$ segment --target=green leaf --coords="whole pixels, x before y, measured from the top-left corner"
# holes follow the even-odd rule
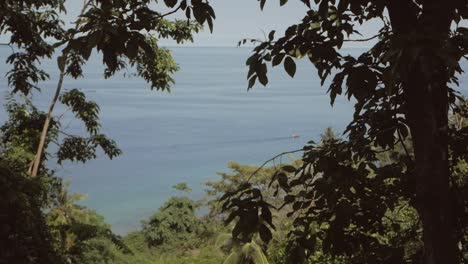
[[[285,4],[289,1],[287,0],[280,0],[280,6],[286,5]]]
[[[285,203],[291,203],[295,201],[295,196],[291,195],[286,195],[284,198]]]
[[[272,64],[273,68],[274,67],[280,64],[284,58],[286,54],[285,53],[281,53],[273,57]]]
[[[268,37],[270,42],[271,41],[274,39],[275,30],[274,30],[270,32]]]
[[[286,165],[282,167],[282,171],[283,170],[289,173],[292,173],[296,171],[296,168],[294,166],[290,165]]]
[[[256,81],[257,77],[257,75],[255,75],[249,79],[248,89],[251,89],[254,85]]]
[[[266,74],[260,74],[262,75],[258,75],[258,79],[260,83],[264,86],[266,86],[268,83],[268,78]]]
[[[213,22],[211,17],[208,17],[207,20],[208,25],[211,33],[213,33]]]
[[[319,5],[319,7],[318,12],[320,16],[324,19],[326,19],[328,15],[329,1],[321,1]]]
[[[296,72],[296,65],[294,61],[291,57],[287,57],[285,60],[284,65],[284,67],[287,73],[293,78]]]
[[[201,24],[202,24],[206,21],[207,17],[207,15],[206,10],[205,10],[203,5],[201,5],[193,8],[193,13],[196,20]]]
[[[177,0],[164,0],[165,4],[169,7],[171,8],[175,6],[177,4]]]
[[[233,250],[233,252],[227,257],[223,263],[224,264],[236,264],[241,263],[242,259],[241,251],[240,253],[239,250]]]
[[[252,263],[259,264],[268,264],[268,261],[262,250],[255,242],[245,244],[242,248],[242,253],[244,261],[238,263],[245,263],[245,260],[251,260]]]
[[[320,22],[316,22],[311,24],[311,29],[319,29],[321,27],[321,23]]]
[[[265,243],[269,243],[269,242],[272,238],[272,234],[268,227],[266,225],[262,224],[259,228],[259,233],[260,237]]]
[[[210,16],[214,19],[216,18],[215,12],[213,8],[209,5],[205,5],[206,9],[206,10]]]
[[[63,56],[59,56],[57,59],[57,64],[59,68],[60,71],[64,71],[65,66],[65,62],[66,60],[64,56],[62,55]]]
[[[309,8],[311,8],[310,0],[301,0],[301,2],[302,2]]]
[[[180,3],[182,4],[180,5],[182,10],[185,10],[187,7],[187,0],[184,0]]]
[[[132,40],[129,40],[126,46],[126,53],[127,57],[131,60],[135,58],[137,56],[138,52],[138,46],[136,42]]]
[[[277,175],[277,179],[278,183],[281,187],[281,188],[286,190],[289,189],[288,183],[288,179],[286,174],[282,173],[280,173]]]

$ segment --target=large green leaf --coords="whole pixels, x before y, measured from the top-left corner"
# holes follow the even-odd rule
[[[286,57],[285,61],[284,62],[284,67],[287,73],[293,78],[296,72],[296,65],[294,61],[291,57]]]
[[[176,0],[164,0],[164,1],[167,6],[172,8],[173,7],[177,4],[178,1]]]

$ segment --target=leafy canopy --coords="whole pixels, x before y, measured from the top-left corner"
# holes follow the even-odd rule
[[[388,219],[389,215],[397,215],[401,208],[408,208],[421,214],[422,207],[415,194],[426,188],[423,183],[415,181],[416,159],[410,128],[419,128],[408,114],[417,106],[408,102],[408,84],[412,72],[420,72],[418,82],[428,87],[439,87],[447,90],[447,100],[441,103],[448,106],[452,113],[461,113],[460,106],[466,103],[452,87],[458,85],[458,74],[463,73],[459,63],[467,54],[468,29],[458,23],[468,17],[468,9],[465,1],[449,1],[440,14],[450,8],[448,18],[431,13],[436,5],[434,1],[326,0],[302,0],[308,10],[303,19],[290,27],[279,38],[273,30],[266,40],[242,40],[239,45],[250,41],[257,44],[246,63],[248,67],[248,89],[252,88],[258,80],[263,86],[268,84],[268,67],[283,66],[287,74],[294,78],[297,69],[296,60],[308,59],[315,67],[322,84],[330,77],[329,91],[331,106],[338,95],[344,95],[355,105],[353,118],[344,132],[345,138],[326,140],[320,143],[310,142],[304,147],[300,166],[284,166],[273,174],[273,187],[278,189],[285,206],[291,206],[290,214],[295,229],[291,230],[288,252],[290,263],[302,263],[319,247],[326,253],[351,263],[401,263],[412,260],[415,264],[423,260],[420,251],[408,251],[406,246],[419,236],[417,222],[403,228],[396,219]],[[251,181],[243,182],[235,191],[227,191],[222,198],[223,210],[230,213],[227,222],[234,221],[233,237],[249,243],[257,232],[267,244],[271,238],[271,210],[275,206],[264,199],[262,190]],[[450,175],[451,183],[456,176],[454,168],[466,163],[468,150],[466,129],[459,129],[452,122],[447,128]],[[343,44],[358,34],[357,26],[376,19],[383,24],[377,35],[356,41],[378,40],[376,45],[356,57],[342,52]],[[465,185],[450,183],[450,192],[454,194],[450,201],[455,205],[456,230],[454,236],[458,244],[465,244],[466,233],[466,197],[460,191]],[[416,26],[405,31],[401,29],[403,19],[411,17],[408,13],[415,14]],[[457,260],[462,261],[463,249],[457,248]],[[446,32],[442,29],[446,20],[453,24]],[[262,9],[267,0],[259,0]],[[393,159],[383,160],[384,153]],[[429,23],[440,19],[440,25]],[[283,5],[289,1],[279,1]],[[396,234],[393,238],[387,234]]]

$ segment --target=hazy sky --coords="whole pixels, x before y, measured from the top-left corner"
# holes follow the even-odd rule
[[[276,37],[281,36],[284,31],[287,27],[300,21],[306,13],[307,9],[303,3],[298,0],[291,0],[284,6],[280,8],[278,0],[268,0],[262,13],[257,0],[211,0],[210,2],[216,13],[216,19],[214,22],[214,31],[211,35],[207,29],[203,32],[199,33],[195,38],[195,42],[186,45],[195,46],[236,46],[238,41],[244,38],[263,38],[263,30],[267,35],[270,30],[277,30]],[[66,21],[74,20],[81,9],[83,1],[79,0],[67,0],[66,4],[68,12],[65,16]],[[370,36],[378,30],[379,23],[371,22],[360,29],[361,33],[366,36]],[[371,43],[352,43],[347,45],[370,46]],[[160,41],[164,45],[174,45],[175,43],[171,41]],[[5,40],[4,35],[1,40]]]
[[[272,30],[277,30],[276,37],[281,36],[286,28],[291,25],[299,22],[307,12],[307,8],[303,3],[298,0],[290,0],[285,6],[280,7],[278,0],[268,0],[262,13],[257,0],[212,0],[210,2],[215,10],[217,16],[213,34],[209,34],[209,32],[203,32],[198,36],[194,45],[209,46],[235,46],[240,39],[247,38],[264,38],[263,31],[267,34]],[[371,23],[361,30],[364,34],[371,34],[376,31],[377,23]]]

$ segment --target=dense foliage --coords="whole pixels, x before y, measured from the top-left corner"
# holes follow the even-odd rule
[[[53,240],[46,222],[44,214],[42,210],[46,200],[47,195],[46,188],[49,185],[42,179],[29,179],[25,177],[22,172],[17,170],[4,160],[0,160],[0,222],[2,227],[0,230],[0,263],[27,263],[30,261],[42,260],[48,263],[61,263],[61,258],[53,249]]]
[[[104,223],[103,218],[92,211],[76,204],[84,195],[69,194],[65,185],[57,189],[50,211],[41,218],[42,211],[32,220],[36,232],[40,232],[38,219],[45,219],[42,223],[46,236],[34,237],[40,241],[29,241],[37,244],[28,248],[36,250],[33,254],[40,254],[40,250],[60,249],[55,252],[62,252],[62,256],[56,256],[58,263],[63,263],[65,257],[73,263],[221,263],[229,264],[252,263],[277,263],[296,262],[298,257],[303,257],[309,263],[327,263],[334,264],[349,263],[353,259],[335,256],[336,248],[327,242],[327,237],[334,234],[332,228],[337,222],[342,212],[356,211],[356,215],[348,215],[350,221],[356,221],[364,214],[370,199],[377,199],[374,192],[364,188],[362,198],[351,200],[358,192],[346,189],[348,183],[339,178],[340,185],[332,179],[328,183],[341,190],[345,195],[332,198],[341,192],[326,195],[325,199],[339,199],[338,204],[345,203],[349,208],[335,207],[333,211],[323,211],[324,214],[331,214],[330,218],[321,221],[315,220],[308,226],[307,233],[313,239],[312,248],[304,252],[300,250],[308,241],[295,236],[305,233],[297,223],[303,216],[299,213],[289,214],[294,211],[296,201],[302,199],[300,186],[295,186],[296,190],[287,193],[275,190],[283,188],[274,184],[274,188],[269,187],[272,177],[277,177],[280,171],[304,166],[304,162],[291,156],[291,163],[263,167],[242,165],[234,162],[228,164],[230,171],[219,173],[219,179],[207,182],[207,197],[201,201],[194,201],[185,196],[173,196],[151,217],[147,221],[143,221],[141,230],[133,232],[122,238],[108,232],[110,226]],[[353,258],[369,259],[391,257],[402,257],[408,262],[416,262],[414,258],[420,257],[422,248],[420,223],[416,210],[401,197],[393,210],[383,205],[383,216],[374,208],[368,208],[377,214],[375,218],[382,217],[384,221],[368,222],[371,226],[378,224],[372,232],[360,232],[363,227],[357,226],[348,227],[347,233],[338,234],[345,242],[358,236],[361,242],[370,248],[353,248]],[[236,225],[224,225],[229,215],[221,210],[222,204],[218,199],[225,193],[234,192],[244,185],[247,180],[264,193],[264,202],[275,206],[278,210],[272,210],[271,220],[275,228],[268,243],[264,242],[265,237],[261,233],[253,235],[251,241],[245,242],[235,238],[229,233]],[[390,153],[384,152],[378,155],[376,162],[383,166],[404,160],[406,153],[401,145]],[[319,146],[324,148],[342,141],[328,129],[322,136]],[[460,191],[466,194],[466,174],[468,166],[464,163],[460,163],[457,168]],[[174,189],[189,193],[190,189],[185,183],[174,185]],[[198,209],[208,208],[207,214],[199,214]],[[283,205],[288,195],[295,200]],[[54,256],[51,252],[45,251],[48,257]],[[395,184],[389,180],[389,189]],[[341,244],[347,247],[357,243]],[[376,246],[380,247],[383,252],[377,251]],[[361,206],[352,206],[356,202]],[[26,212],[35,212],[29,208]]]
[[[2,44],[11,46],[12,52],[6,62],[12,65],[12,69],[6,75],[13,94],[19,92],[27,96],[35,89],[40,90],[39,82],[49,79],[49,74],[38,67],[42,59],[57,56],[57,67],[60,72],[56,90],[50,104],[48,112],[44,121],[40,138],[30,170],[31,177],[37,176],[43,160],[43,153],[47,147],[47,136],[54,121],[52,116],[56,103],[61,99],[62,103],[70,107],[77,117],[85,122],[89,138],[75,136],[64,139],[63,145],[68,146],[67,151],[73,151],[77,148],[89,145],[109,145],[109,141],[102,135],[96,133],[100,124],[94,120],[100,108],[94,103],[83,103],[84,95],[77,90],[72,90],[63,95],[62,88],[65,76],[76,78],[82,77],[82,67],[94,51],[101,53],[104,67],[104,77],[108,78],[130,65],[136,70],[135,74],[150,83],[152,89],[168,90],[174,82],[172,75],[178,68],[168,49],[158,47],[158,39],[170,38],[179,42],[192,41],[192,33],[197,33],[205,22],[213,29],[214,11],[208,3],[202,0],[164,1],[166,8],[174,8],[166,13],[159,12],[161,5],[154,6],[158,1],[138,1],[134,0],[118,1],[87,0],[83,2],[83,7],[72,27],[67,27],[61,17],[65,12],[65,0],[50,0],[48,1],[3,1],[0,5],[0,34],[11,34],[10,42]],[[166,18],[180,10],[185,11],[186,20],[169,20]],[[91,151],[78,153],[78,160],[83,161],[95,154]],[[195,21],[190,19],[193,13]]]
[[[193,247],[194,243],[186,244],[188,241],[192,241],[202,236],[203,231],[205,229],[195,213],[195,203],[187,197],[172,197],[160,208],[159,212],[152,216],[147,223],[144,224],[143,231],[149,246],[168,245],[182,249]]]
[[[11,47],[11,53],[5,62],[11,66],[6,75],[12,95],[6,102],[7,122],[1,126],[0,143],[0,162],[2,203],[1,212],[1,263],[113,263],[131,251],[110,229],[96,213],[76,203],[83,197],[75,194],[68,194],[67,188],[49,167],[51,162],[61,163],[66,160],[83,163],[95,158],[102,152],[110,158],[122,154],[115,142],[100,132],[99,106],[78,89],[62,90],[67,78],[83,78],[83,66],[93,53],[99,53],[102,57],[104,78],[108,78],[125,68],[149,83],[152,89],[168,91],[174,82],[172,75],[179,69],[169,50],[158,46],[158,39],[172,39],[179,43],[192,40],[195,33],[199,32],[205,23],[212,31],[215,14],[210,5],[204,0],[163,1],[137,0],[112,1],[102,0],[85,0],[78,16],[70,23],[64,23],[66,1],[62,0],[19,1],[6,0],[0,2],[0,34],[10,39],[2,44]],[[41,91],[41,85],[52,76],[41,67],[41,61],[56,58],[59,75],[56,88],[47,112],[37,109],[31,95]],[[69,134],[61,125],[61,116],[54,115],[55,105],[62,103],[75,117],[83,123],[84,131],[76,135]],[[176,12],[183,12],[185,19],[170,19]]]
[[[5,0],[0,3],[0,34],[9,34],[11,53],[6,62],[12,66],[6,76],[13,95],[6,102],[8,121],[1,127],[0,142],[0,263],[314,263],[463,263],[468,261],[468,162],[468,103],[455,90],[461,70],[459,62],[467,56],[468,29],[460,22],[468,17],[468,8],[465,0],[448,0],[442,3],[432,0],[405,1],[355,0],[302,0],[308,11],[299,23],[288,28],[280,39],[273,30],[264,41],[250,40],[257,44],[247,62],[249,89],[258,81],[265,86],[268,82],[268,63],[273,67],[282,63],[287,74],[294,78],[297,59],[308,58],[315,67],[323,85],[332,74],[329,91],[332,106],[338,95],[345,94],[355,105],[354,116],[341,139],[327,129],[320,142],[310,142],[301,150],[302,158],[287,164],[256,167],[230,163],[231,173],[219,173],[221,180],[207,183],[207,204],[180,196],[171,198],[136,231],[123,238],[113,233],[102,216],[78,203],[84,196],[69,193],[67,185],[47,166],[47,162],[86,162],[97,157],[99,150],[110,158],[122,154],[115,142],[100,132],[99,106],[78,89],[61,90],[66,78],[83,78],[82,67],[94,52],[102,54],[104,78],[108,78],[125,68],[130,68],[134,75],[146,80],[152,89],[168,91],[174,82],[172,75],[179,69],[169,51],[157,45],[160,38],[170,38],[179,43],[192,40],[192,34],[199,32],[205,23],[212,31],[215,14],[208,2],[203,0],[118,0],[86,0],[79,15],[72,24],[63,23],[62,16],[65,11],[65,0]],[[37,109],[31,98],[51,76],[41,68],[41,61],[56,56],[59,75],[56,89],[47,113]],[[378,40],[372,48],[356,57],[341,52],[343,44],[358,33],[357,26],[378,19],[382,26],[377,35],[359,41]],[[69,135],[62,127],[60,117],[53,114],[58,102],[67,107],[84,126],[84,135]],[[185,183],[174,186],[181,191],[191,190]],[[182,12],[183,20],[168,18],[178,12]],[[209,213],[201,217],[198,210],[204,208]],[[51,143],[57,145],[53,153],[50,147]],[[262,9],[267,0],[259,0]]]
[[[312,142],[305,146],[301,166],[284,166],[275,174],[272,186],[280,192],[285,205],[292,206],[289,215],[293,221],[288,252],[290,263],[301,263],[319,249],[348,263],[458,263],[467,261],[464,246],[466,242],[467,203],[465,187],[457,168],[466,164],[468,149],[466,128],[449,122],[449,115],[465,118],[460,106],[466,104],[455,89],[462,70],[459,63],[467,56],[467,28],[462,26],[468,15],[467,1],[450,0],[443,3],[429,0],[411,1],[387,1],[373,0],[351,1],[318,0],[314,1],[302,0],[308,11],[300,23],[290,26],[279,39],[271,31],[266,40],[251,40],[256,46],[247,61],[249,89],[258,81],[265,86],[268,82],[268,65],[275,66],[282,64],[289,75],[294,78],[296,70],[296,59],[308,58],[315,67],[322,84],[333,75],[328,91],[332,106],[337,95],[345,94],[355,105],[353,118],[344,132],[346,138],[327,141],[319,144]],[[223,198],[225,211],[231,213],[229,220],[237,219],[233,236],[247,243],[258,233],[266,243],[271,239],[270,210],[274,207],[263,199],[262,190],[247,182],[234,192],[227,192]],[[346,41],[368,41],[373,39],[378,41],[373,47],[357,56],[348,55],[341,50]],[[418,222],[412,227],[402,228],[397,219],[389,219],[388,215],[398,215],[402,208],[411,208],[408,214],[418,214]],[[375,36],[352,39],[359,34],[358,26],[378,20],[382,26]],[[394,156],[397,147],[404,151],[397,159],[382,161],[380,155]],[[418,250],[407,250],[406,244],[415,244],[418,238],[424,242]],[[259,0],[262,9],[266,0]],[[289,1],[281,1],[282,6]]]

